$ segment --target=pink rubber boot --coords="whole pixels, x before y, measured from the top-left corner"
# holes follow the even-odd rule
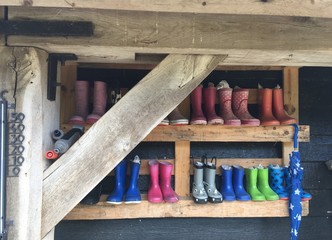
[[[273,89],[273,113],[276,118],[277,118],[281,125],[291,124],[295,124],[296,122],[296,120],[288,115],[285,111],[284,108],[283,96],[283,92],[281,88],[277,88]]]
[[[211,86],[210,83],[208,87],[203,89],[204,109],[205,116],[207,117],[207,124],[210,125],[216,125],[223,124],[223,119],[217,115],[215,111],[216,95],[217,91],[213,84]]]
[[[260,120],[253,117],[248,111],[248,103],[249,89],[243,89],[239,88],[233,90],[232,103],[232,109],[235,116],[241,120],[241,125],[248,126],[259,126],[260,124]]]
[[[154,203],[159,203],[163,201],[163,198],[161,190],[159,184],[159,166],[158,161],[154,160],[150,160],[148,164],[149,164],[150,174],[150,183],[148,191],[148,201]]]
[[[101,116],[105,113],[106,108],[107,96],[107,85],[105,82],[99,81],[95,81],[94,84],[94,93],[93,110],[92,114],[89,114],[87,118],[87,124],[93,124],[99,120]]]
[[[168,116],[169,121],[170,125],[188,125],[189,121],[182,115],[177,106]]]
[[[190,95],[192,110],[190,122],[191,125],[206,125],[207,123],[206,117],[204,115],[202,109],[202,91],[203,87],[200,85],[192,91]]]
[[[160,186],[162,193],[164,201],[170,203],[174,203],[178,201],[179,199],[177,195],[174,191],[171,186],[171,179],[173,166],[171,163],[167,162],[159,162],[160,182]]]
[[[88,113],[88,108],[89,88],[89,82],[87,81],[81,81],[77,80],[75,83],[75,115],[70,118],[69,123],[70,124],[80,125],[84,125],[85,123],[85,118],[87,117]]]
[[[231,88],[222,88],[218,90],[218,94],[220,106],[220,110],[219,114],[224,120],[224,125],[238,126],[241,125],[241,121],[233,114],[232,109],[231,103],[232,101],[232,93],[233,89]]]

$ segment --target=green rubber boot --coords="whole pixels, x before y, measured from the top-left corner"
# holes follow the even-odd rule
[[[272,201],[275,200],[279,200],[279,196],[270,188],[268,180],[268,168],[265,168],[261,166],[259,168],[258,166],[258,171],[257,186],[258,190],[265,196],[266,200]]]
[[[266,200],[264,195],[258,190],[257,185],[257,181],[258,169],[256,169],[252,167],[253,168],[247,168],[245,169],[246,185],[246,189],[250,196],[252,201],[262,201]]]

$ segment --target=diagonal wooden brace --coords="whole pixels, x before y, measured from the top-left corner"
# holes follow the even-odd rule
[[[88,192],[92,190],[112,169],[158,125],[184,98],[190,94],[192,90],[202,82],[226,56],[202,55],[169,55],[131,90],[95,124],[59,159],[45,172],[43,184],[42,229],[42,236],[44,236],[72,210]]]

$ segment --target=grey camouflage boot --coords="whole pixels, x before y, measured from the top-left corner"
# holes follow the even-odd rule
[[[195,203],[202,204],[203,204],[207,203],[208,197],[204,187],[203,180],[203,174],[204,164],[201,162],[196,162],[192,165],[194,165],[194,178],[192,190],[192,195]]]
[[[208,196],[208,200],[212,203],[221,203],[223,200],[221,193],[218,191],[215,185],[215,181],[216,165],[211,162],[207,162],[207,160],[204,165],[204,179],[203,184],[204,182],[205,191],[206,191]]]

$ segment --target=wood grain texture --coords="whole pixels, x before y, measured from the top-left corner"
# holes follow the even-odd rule
[[[190,160],[190,142],[188,141],[176,141],[175,144],[175,160],[174,164],[175,170],[175,192],[180,196],[189,196],[190,194],[190,165],[191,167]]]
[[[154,204],[150,203],[146,200],[146,196],[142,195],[144,200],[139,204],[135,205],[113,205],[105,203],[106,196],[102,196],[101,201],[97,205],[89,206],[77,205],[65,218],[65,220],[76,220],[115,219],[146,218],[185,217],[206,217],[210,218],[221,217],[267,217],[271,216],[280,217],[284,217],[288,216],[288,202],[280,200],[276,201],[271,201],[255,202],[251,201],[245,202],[238,201],[230,202],[224,202],[220,204],[206,204],[202,205],[194,203],[191,198],[181,198],[180,201],[174,204],[163,203],[159,204]],[[303,202],[303,217],[309,214],[309,202]]]
[[[330,18],[332,9],[331,5],[331,1],[327,0],[321,1],[314,1],[306,0],[300,1],[296,0],[280,1],[266,1],[244,0],[239,0],[235,1],[225,0],[196,1],[186,0],[169,0],[159,1],[149,0],[141,1],[119,0],[100,0],[96,1],[88,0],[62,1],[40,0],[2,0],[0,5],[9,6],[24,6],[45,7],[68,8],[77,9],[81,8],[98,9],[130,10],[137,11],[167,12],[196,13],[239,14],[262,15],[302,16],[305,17],[323,17]]]
[[[206,14],[153,12],[130,11],[77,9],[35,8],[10,7],[9,19],[72,20],[76,21],[88,20],[94,23],[94,35],[90,37],[47,37],[43,38],[37,37],[9,36],[8,41],[9,46],[35,46],[51,52],[70,52],[78,55],[79,61],[102,62],[121,62],[134,59],[135,53],[156,53],[163,54],[167,53],[190,54],[227,54],[228,58],[224,61],[224,65],[303,66],[332,66],[332,42],[325,39],[332,39],[332,19],[324,18],[265,16]]]
[[[42,237],[48,232],[90,191],[134,148],[145,138],[147,134],[183,100],[225,57],[208,55],[170,55],[165,59],[133,88],[97,122],[60,158],[44,173],[43,194]]]

